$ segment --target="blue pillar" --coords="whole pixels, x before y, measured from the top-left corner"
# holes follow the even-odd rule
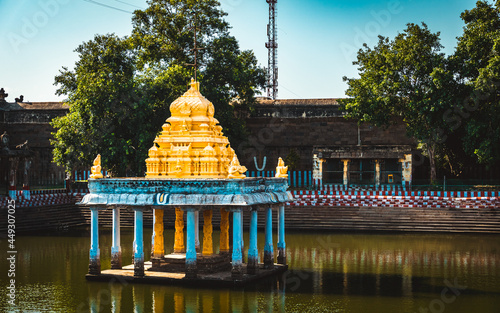
[[[278,215],[278,242],[277,244],[278,248],[278,252],[277,263],[280,264],[286,264],[286,253],[285,232],[285,208],[284,204],[279,206]]]
[[[151,251],[150,256],[153,257],[154,253],[154,240],[156,232],[155,231],[156,216],[155,211],[157,209],[153,209],[153,225],[152,229],[151,246]]]
[[[101,273],[100,257],[98,224],[98,207],[91,207],[91,243],[89,257],[89,274],[98,275]]]
[[[257,209],[253,209],[250,211],[251,217],[250,221],[249,242],[248,256],[247,271],[250,274],[255,274],[258,268],[258,257],[257,234],[258,214]]]
[[[244,231],[243,222],[243,218],[244,212],[242,208],[240,216],[241,234],[241,250],[242,262],[244,262],[244,257],[245,259],[244,252],[245,252],[244,247],[244,239],[243,235]]]
[[[274,264],[273,238],[272,237],[272,211],[271,207],[266,208],[265,232],[265,236],[264,257],[264,267],[267,268],[272,268]]]
[[[143,212],[141,208],[134,208],[134,268],[134,276],[139,277],[144,277],[144,252],[143,229]]]
[[[242,255],[241,250],[242,252],[241,245],[242,240],[241,215],[241,208],[237,208],[233,213],[233,240],[232,263],[232,278],[241,278],[243,273],[242,270]]]
[[[116,207],[114,209],[113,207],[112,228],[113,226],[112,235],[111,260],[111,269],[121,269],[122,267],[121,247],[120,240],[120,208]]]
[[[199,211],[195,211],[195,243],[196,251],[199,252],[200,252],[199,232]]]
[[[196,225],[196,213],[194,209],[187,209],[187,233],[186,256],[186,278],[197,278],[197,265],[196,244],[196,233],[195,229]]]

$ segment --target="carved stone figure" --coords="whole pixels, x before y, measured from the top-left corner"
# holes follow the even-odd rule
[[[16,146],[16,149],[23,150],[28,150],[28,141],[27,139],[24,143]]]
[[[7,149],[9,149],[8,148],[10,141],[10,137],[7,132],[8,131],[4,131],[4,132],[0,137],[1,144],[2,148]]]
[[[103,178],[103,176],[101,172],[101,158],[100,154],[98,154],[93,163],[94,165],[91,169],[91,173],[90,178],[97,179]]]
[[[239,162],[238,158],[235,154],[234,156],[229,167],[228,174],[229,172],[228,178],[235,179],[239,179],[247,177],[244,173],[248,170],[245,166],[241,166]]]
[[[288,170],[288,166],[285,166],[285,164],[281,157],[279,157],[278,161],[278,165],[277,165],[275,177],[287,178],[288,176],[287,172]]]
[[[5,98],[9,97],[8,96],[7,92],[6,94],[4,88],[1,88],[0,91],[0,103],[2,102],[6,102]]]

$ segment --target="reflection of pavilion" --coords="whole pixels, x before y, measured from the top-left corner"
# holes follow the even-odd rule
[[[294,199],[287,190],[286,167],[280,162],[277,169],[277,178],[245,178],[246,168],[239,165],[238,159],[214,116],[214,106],[199,93],[199,83],[191,82],[191,88],[170,105],[171,115],[149,152],[149,157],[146,161],[147,169],[146,178],[121,178],[99,179],[101,170],[98,157],[93,168],[94,178],[89,180],[90,194],[86,195],[80,204],[90,207],[91,213],[91,242],[89,272],[88,279],[100,279],[120,275],[126,278],[130,276],[154,279],[162,277],[164,281],[172,282],[179,278],[199,278],[213,280],[248,280],[286,269],[284,229],[284,204]],[[101,274],[98,238],[98,211],[106,207],[113,207],[113,233],[112,262],[112,270]],[[133,274],[122,267],[121,261],[119,207],[130,207],[135,211],[134,230],[134,266]],[[162,271],[160,275],[144,269],[143,210],[154,209],[154,227],[152,261],[151,271]],[[164,256],[163,216],[165,208],[175,208],[176,216],[174,254]],[[264,250],[264,263],[259,266],[257,240],[257,210],[264,210],[266,221],[266,240]],[[220,254],[214,254],[212,240],[212,213],[214,209],[221,210]],[[251,215],[248,263],[243,265],[243,228],[242,219],[245,211]],[[278,264],[275,269],[272,233],[272,209],[278,211]],[[200,253],[199,231],[198,222],[201,214],[204,220],[202,249]],[[229,216],[232,212],[232,253],[229,257]],[[184,239],[184,212],[186,212],[187,235]],[[226,274],[212,274],[231,267]]]

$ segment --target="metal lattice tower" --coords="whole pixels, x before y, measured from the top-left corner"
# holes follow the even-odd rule
[[[269,23],[267,27],[268,42],[266,44],[266,48],[268,48],[268,65],[267,82],[268,80],[267,89],[267,95],[269,98],[276,99],[278,92],[278,73],[277,50],[278,46],[277,41],[277,29],[276,25],[277,7],[277,0],[266,0],[267,3],[269,3]]]

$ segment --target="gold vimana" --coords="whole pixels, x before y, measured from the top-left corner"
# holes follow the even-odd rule
[[[192,79],[189,90],[180,97],[170,104],[171,115],[163,126],[161,134],[155,138],[153,146],[149,150],[149,157],[146,161],[147,172],[145,177],[158,178],[244,178],[246,170],[245,166],[240,166],[238,159],[227,138],[223,133],[218,121],[214,116],[215,111],[213,104],[202,95],[199,90],[199,83]]]

